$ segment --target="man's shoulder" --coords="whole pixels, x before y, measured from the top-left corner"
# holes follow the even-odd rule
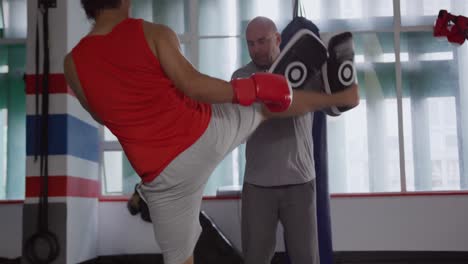
[[[249,62],[249,63],[236,70],[232,75],[232,79],[237,78],[245,78],[249,77],[254,73],[259,71],[253,62]]]
[[[163,24],[159,24],[150,22],[145,20],[142,20],[143,26],[145,33],[150,33],[156,35],[154,36],[163,37],[167,37],[170,35],[172,35],[176,33],[169,27]]]

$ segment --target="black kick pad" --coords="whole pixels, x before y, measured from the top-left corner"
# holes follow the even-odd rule
[[[321,71],[322,66],[326,61],[328,57],[327,49],[318,36],[308,29],[302,29],[297,32],[294,35],[282,50],[278,58],[269,69],[270,73],[282,74],[288,79],[293,89],[304,89],[304,85],[314,76]]]
[[[350,87],[357,82],[356,71],[354,61],[355,54],[354,49],[353,36],[351,32],[345,32],[343,33],[332,36],[328,42],[328,48],[329,58],[326,64],[323,65],[322,70],[324,85],[324,89],[327,94],[333,94],[344,90]],[[333,106],[326,113],[333,116],[337,116],[352,108],[348,107],[337,107]]]

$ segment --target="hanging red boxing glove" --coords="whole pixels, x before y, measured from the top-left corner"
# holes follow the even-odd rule
[[[460,32],[464,37],[466,39],[468,39],[468,18],[463,16],[458,16],[455,23],[458,28]]]
[[[445,10],[440,10],[436,21],[434,26],[433,35],[435,37],[446,37],[449,31],[448,30],[448,26],[450,18],[451,15]]]
[[[447,38],[449,42],[454,43],[461,45],[464,43],[465,39],[465,37],[463,33],[457,25],[454,25],[450,27],[447,34]]]
[[[445,10],[440,10],[436,22],[434,26],[433,35],[436,37],[447,37],[449,42],[454,43],[461,45],[468,37],[468,18],[461,16],[457,16],[453,15]]]

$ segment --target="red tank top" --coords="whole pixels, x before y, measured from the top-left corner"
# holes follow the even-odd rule
[[[97,35],[84,37],[77,46],[73,49],[72,54],[81,85],[90,108],[103,122],[106,127],[117,137],[128,159],[135,170],[144,182],[150,182],[179,154],[194,143],[205,132],[211,117],[211,105],[192,100],[175,87],[173,83],[165,74],[159,62],[150,49],[146,40],[143,29],[143,20],[127,19],[119,23],[108,35]]]

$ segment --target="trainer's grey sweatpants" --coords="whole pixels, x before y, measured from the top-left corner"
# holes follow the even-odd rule
[[[282,223],[284,230],[284,236],[288,253],[292,264],[320,264],[318,245],[318,238],[316,214],[316,198],[315,179],[311,181],[303,184],[272,187],[265,187],[244,183],[242,194],[242,245],[244,257],[244,264],[269,264],[275,252],[276,234],[278,222]]]

